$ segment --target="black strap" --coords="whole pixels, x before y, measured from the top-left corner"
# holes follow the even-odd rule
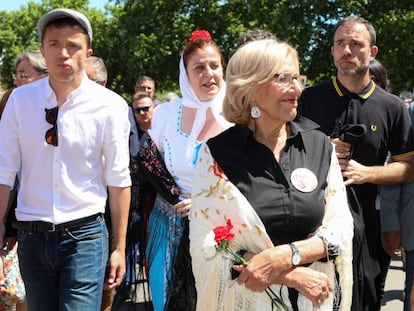
[[[56,225],[52,223],[48,222],[38,221],[17,221],[13,222],[13,228],[24,230],[30,232],[53,232],[80,226],[85,224],[95,219],[100,216],[102,217],[102,213],[99,213],[79,219],[71,221]]]

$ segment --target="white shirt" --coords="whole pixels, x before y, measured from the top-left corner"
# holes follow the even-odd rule
[[[189,135],[181,130],[181,120],[183,107],[182,102],[182,98],[174,101],[165,103],[159,106],[154,110],[151,125],[151,127],[148,132],[163,157],[167,168],[173,177],[180,189],[181,193],[191,193],[192,174],[194,170],[193,159],[196,148],[199,143],[195,142],[193,146],[187,146],[193,143],[189,138]],[[187,156],[186,151],[189,147],[192,152]]]
[[[117,94],[89,80],[85,73],[80,87],[71,93],[64,104],[59,108],[57,124],[58,132],[58,146],[48,145],[45,140],[45,132],[53,126],[45,120],[45,108],[55,108],[57,103],[55,95],[49,84],[49,78],[47,77],[15,89],[8,101],[0,123],[0,184],[13,186],[16,174],[21,169],[21,178],[16,213],[17,219],[22,221],[41,220],[57,224],[81,218],[104,211],[107,194],[107,186],[124,187],[130,186],[128,141],[130,128],[126,102]]]

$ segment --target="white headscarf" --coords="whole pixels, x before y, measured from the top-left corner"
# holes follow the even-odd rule
[[[192,128],[189,138],[189,143],[186,152],[187,159],[192,163],[193,159],[194,148],[196,140],[204,126],[205,125],[207,108],[211,107],[213,115],[223,130],[229,128],[232,124],[225,119],[222,114],[222,107],[226,89],[226,84],[224,80],[221,81],[221,87],[219,91],[213,99],[209,101],[201,101],[194,92],[189,82],[183,59],[183,54],[181,54],[179,66],[180,73],[179,74],[179,81],[181,93],[183,98],[182,102],[185,107],[196,108],[197,111]]]

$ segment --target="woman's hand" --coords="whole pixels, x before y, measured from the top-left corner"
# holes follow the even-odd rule
[[[238,265],[234,265],[233,268],[237,271],[241,272],[238,278],[238,283],[243,284],[248,288],[254,291],[264,291],[270,284],[275,284],[277,279],[287,272],[292,267],[290,259],[291,257],[291,251],[288,245],[282,245],[277,247],[271,248],[263,251],[258,254],[249,253],[245,256],[248,260],[248,264],[246,267]]]
[[[187,217],[189,214],[191,207],[191,199],[189,194],[187,195],[183,194],[185,195],[181,195],[180,197],[182,200],[173,206],[174,209],[178,216],[179,216],[182,218]]]
[[[304,267],[297,267],[294,269],[285,276],[285,280],[283,283],[290,287],[293,287],[310,300],[311,300],[314,306],[319,306],[327,299],[334,288],[333,284],[329,279],[326,274],[317,271],[310,268]]]

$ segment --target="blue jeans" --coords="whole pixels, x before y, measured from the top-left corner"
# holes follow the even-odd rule
[[[410,311],[410,294],[413,283],[414,263],[414,250],[410,250],[412,251],[406,251],[406,270],[405,291],[404,311]]]
[[[97,218],[83,225],[53,232],[30,232],[23,230],[18,230],[18,253],[21,272],[25,285],[27,302],[29,311],[96,311],[100,310],[105,270],[108,257],[108,234],[103,216],[97,216]]]

